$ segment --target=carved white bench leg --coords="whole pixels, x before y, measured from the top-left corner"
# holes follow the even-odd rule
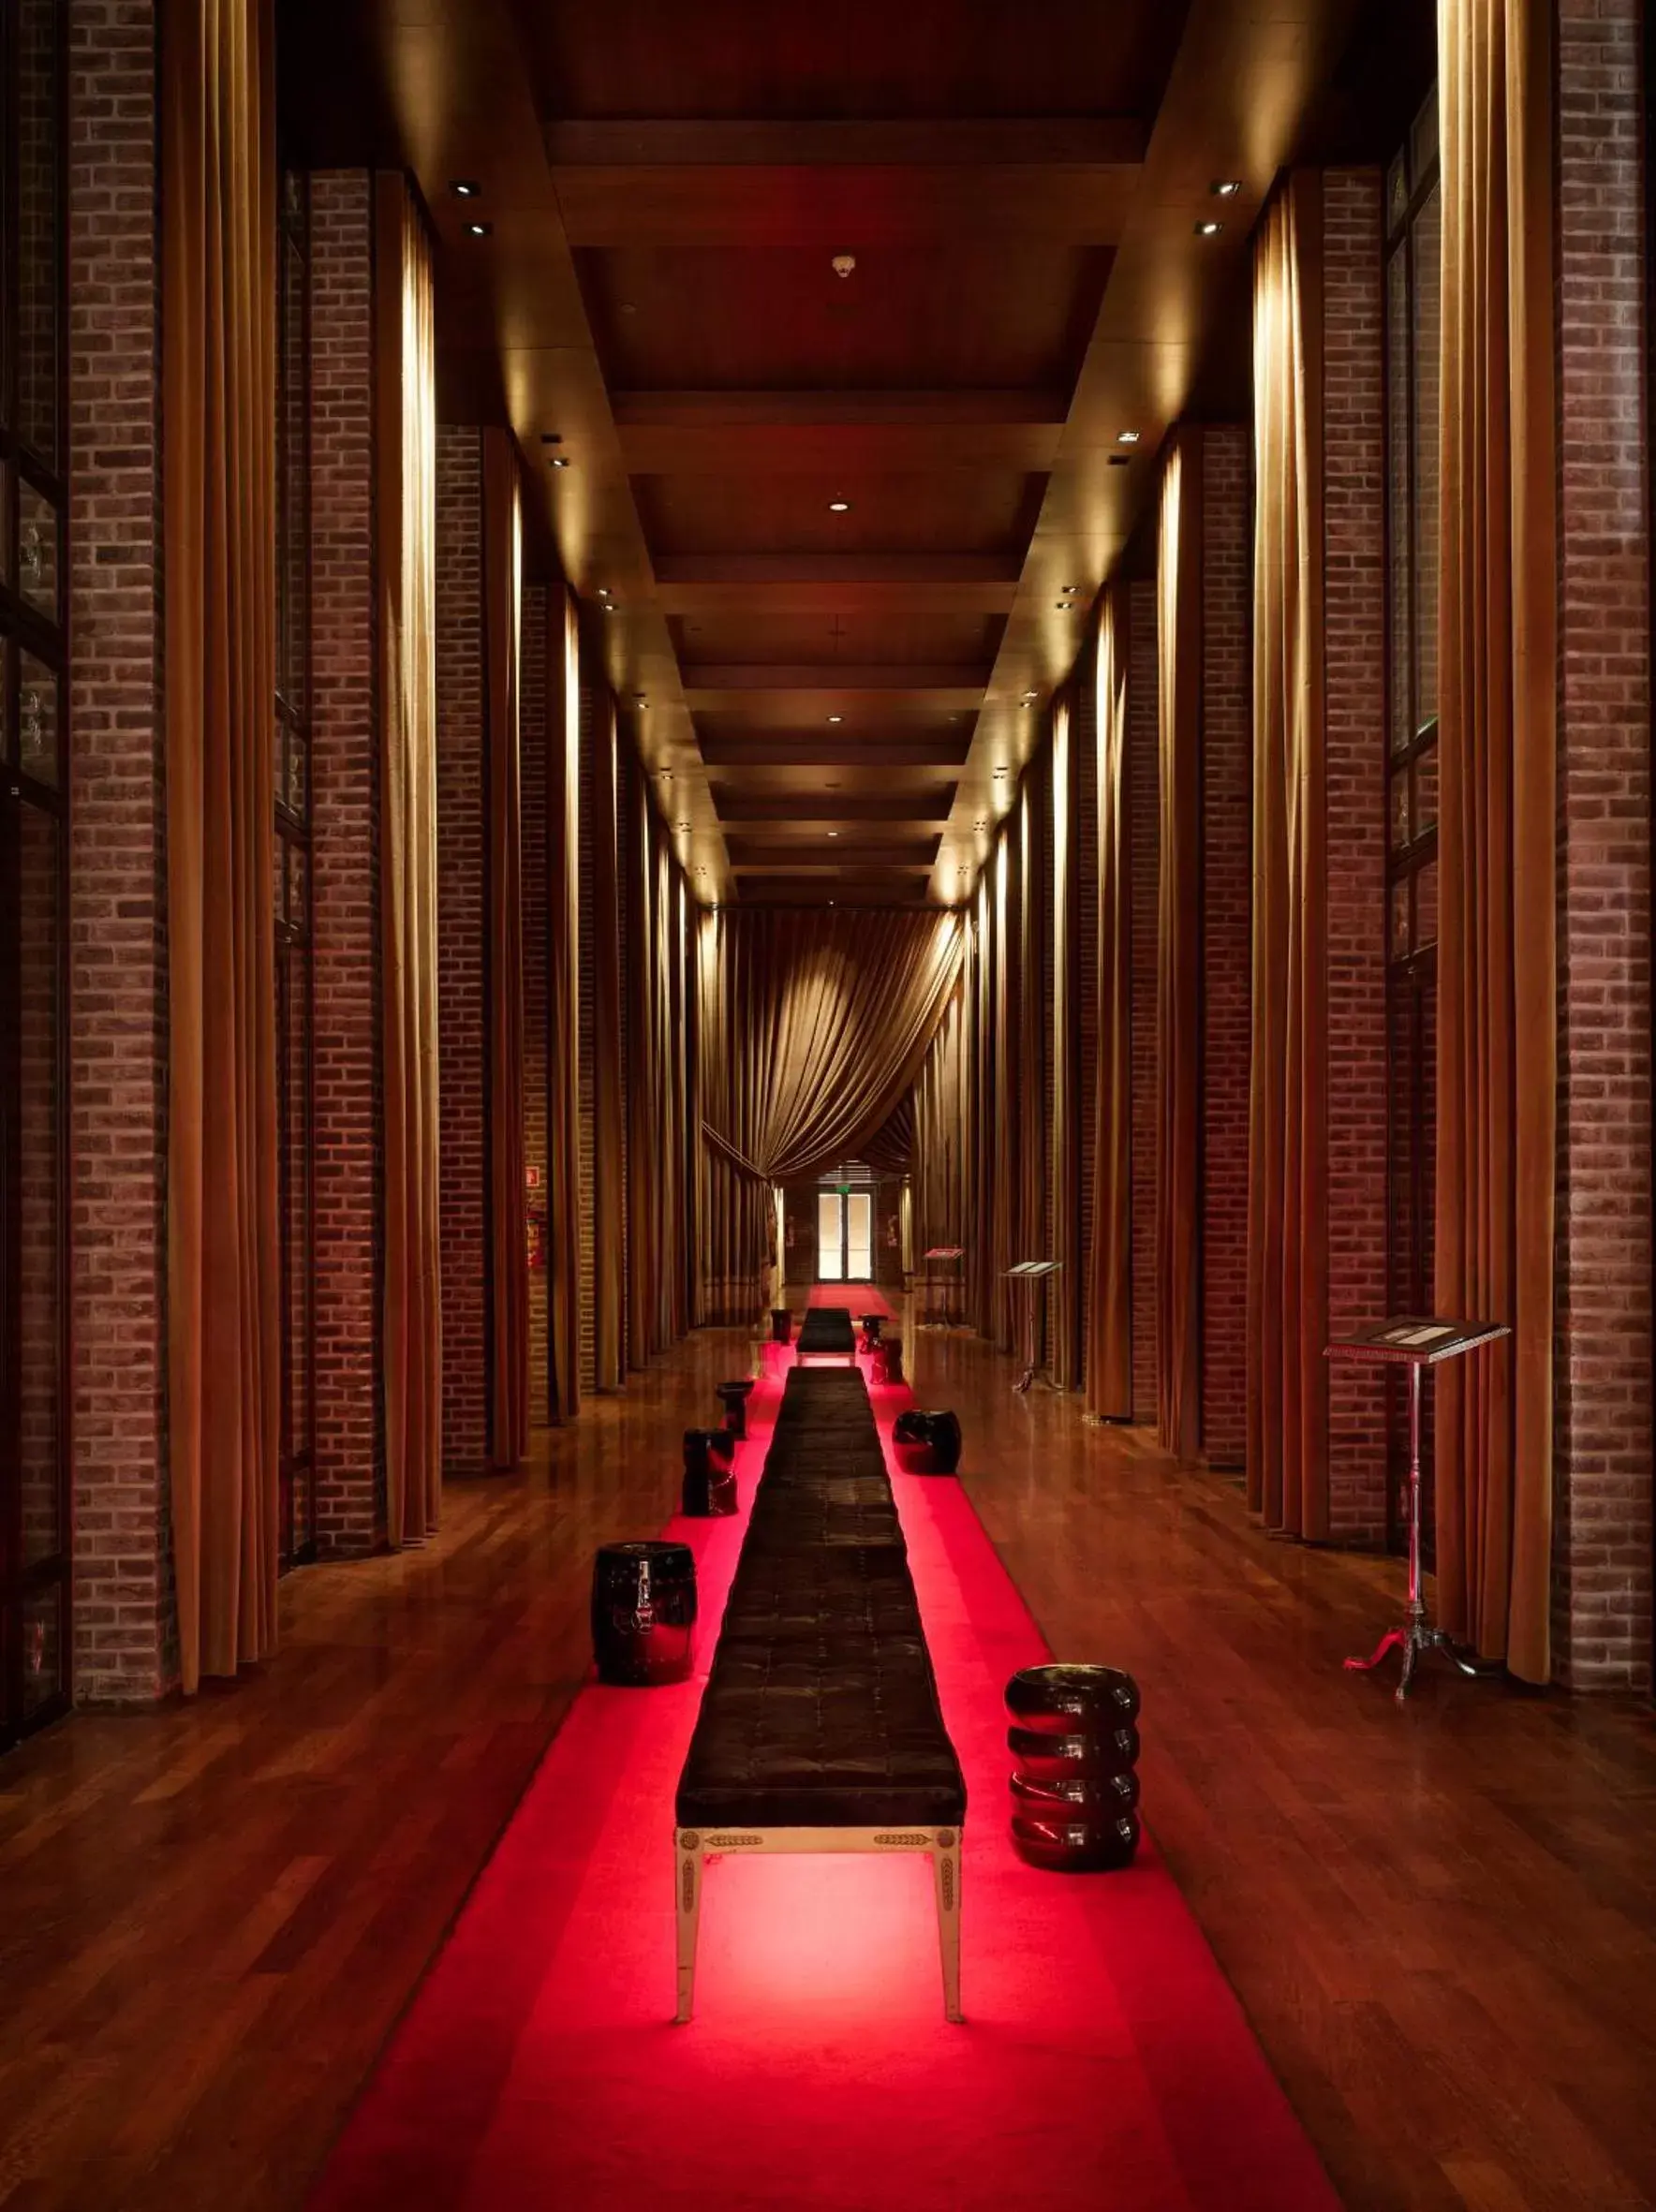
[[[960,1927],[962,1852],[958,1832],[947,1828],[937,1831],[932,1857],[939,1923],[945,2014],[951,2024],[964,2021],[960,2002]]]
[[[687,2024],[692,2015],[698,1934],[703,1876],[702,1836],[696,1830],[679,1829],[675,1833],[675,1892],[677,1947],[677,1995],[676,2024]]]

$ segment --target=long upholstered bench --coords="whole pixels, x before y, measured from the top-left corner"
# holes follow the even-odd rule
[[[838,1306],[811,1307],[806,1313],[798,1342],[798,1357],[801,1364],[822,1359],[843,1360],[854,1367],[856,1359],[856,1337],[849,1308]]]
[[[692,2014],[699,1916],[707,1855],[742,1851],[925,1851],[933,1861],[946,2016],[958,2021],[961,1842],[967,1795],[958,1762],[944,1727],[902,1533],[862,1373],[795,1367],[790,1374],[727,1605],[716,1655],[676,1796],[677,2020]]]

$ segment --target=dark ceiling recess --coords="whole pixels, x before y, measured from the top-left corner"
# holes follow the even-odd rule
[[[1055,693],[1073,668],[1090,606],[1153,495],[1158,447],[1181,410],[1247,406],[1249,237],[1277,170],[1318,129],[1349,140],[1349,96],[1379,46],[1353,35],[1389,12],[1351,0],[1304,0],[1289,39],[1268,8],[1157,0],[1039,10],[1018,0],[832,0],[790,7],[728,0],[278,0],[285,132],[305,159],[407,162],[423,192],[438,240],[439,406],[446,420],[510,420],[532,466],[540,538],[587,605],[607,605],[599,644],[645,755],[699,889],[707,898],[901,903],[968,893]],[[1218,236],[1201,237],[1216,179],[1237,180]],[[1141,466],[1120,466],[1122,432],[1137,431]],[[485,243],[464,237],[466,219],[493,225]]]

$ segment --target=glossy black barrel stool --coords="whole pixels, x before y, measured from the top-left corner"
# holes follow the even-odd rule
[[[654,1540],[601,1545],[595,1557],[591,1609],[594,1651],[601,1682],[619,1685],[653,1686],[683,1680],[693,1663],[697,1594],[694,1556],[688,1544]]]
[[[1131,1863],[1140,1839],[1138,1762],[1140,1693],[1132,1677],[1117,1668],[1056,1663],[1021,1670],[1007,1685],[1006,1703],[1013,1720],[1007,1738],[1015,1762],[1009,1783],[1013,1847],[1028,1863],[1050,1870],[1075,1872],[1123,1868]]]
[[[688,1517],[718,1517],[733,1514],[738,1509],[737,1484],[733,1471],[735,1438],[731,1429],[691,1429],[684,1432],[684,1470],[681,1509]]]
[[[773,1342],[786,1345],[791,1341],[791,1315],[790,1309],[773,1309],[771,1315],[771,1330]]]
[[[745,1439],[747,1435],[746,1404],[755,1386],[752,1378],[723,1382],[717,1386],[717,1394],[724,1407],[726,1430],[734,1438]]]
[[[901,1338],[896,1336],[882,1337],[874,1350],[871,1371],[871,1379],[878,1382],[899,1384],[904,1380]]]
[[[954,1474],[958,1467],[962,1448],[962,1434],[958,1417],[951,1410],[914,1410],[900,1414],[894,1425],[894,1445],[898,1465],[909,1473]]]
[[[862,1335],[862,1350],[873,1354],[880,1345],[883,1320],[886,1317],[880,1314],[865,1314],[859,1317]]]

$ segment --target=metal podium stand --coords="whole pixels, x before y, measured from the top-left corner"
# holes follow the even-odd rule
[[[924,1255],[927,1270],[924,1279],[926,1287],[924,1319],[917,1322],[917,1326],[934,1328],[952,1326],[958,1321],[962,1310],[961,1279],[965,1247],[930,1247]],[[935,1267],[938,1262],[953,1262],[953,1273],[939,1277]]]
[[[1038,1311],[1043,1305],[1046,1281],[1059,1270],[1061,1263],[1051,1260],[1020,1262],[1004,1272],[1004,1278],[1019,1288],[1021,1335],[1025,1365],[1013,1388],[1019,1394],[1027,1394],[1035,1379],[1040,1359],[1041,1332],[1038,1326]]]
[[[1438,1319],[1394,1317],[1330,1342],[1324,1354],[1332,1363],[1405,1364],[1409,1371],[1410,1439],[1408,1598],[1403,1626],[1388,1630],[1369,1658],[1347,1658],[1346,1670],[1373,1671],[1395,1647],[1402,1651],[1402,1671],[1396,1695],[1399,1703],[1406,1699],[1421,1652],[1442,1650],[1462,1673],[1474,1677],[1483,1670],[1456,1652],[1447,1635],[1428,1626],[1422,1588],[1420,1511],[1420,1453],[1423,1369],[1467,1353],[1510,1334],[1508,1325]]]

